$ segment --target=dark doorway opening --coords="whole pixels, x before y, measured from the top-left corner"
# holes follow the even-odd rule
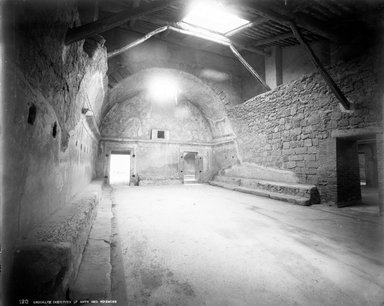
[[[361,194],[362,196],[362,204],[370,206],[374,206],[379,204],[378,176],[377,146],[375,140],[371,139],[364,140],[360,140],[357,142],[358,146],[358,150],[359,158]]]
[[[130,179],[131,173],[130,175],[131,161],[131,156],[129,152],[114,152],[110,154],[110,169],[109,180],[110,184],[130,185]]]
[[[372,209],[376,211],[379,206],[378,177],[377,148],[375,136],[353,137],[338,138],[336,143],[337,153],[337,207],[353,206],[362,210],[362,211]]]
[[[184,152],[183,157],[183,164],[184,162],[183,168],[184,178],[183,176],[184,183],[192,182],[196,182],[197,180],[197,173],[198,163],[197,156],[197,152]]]

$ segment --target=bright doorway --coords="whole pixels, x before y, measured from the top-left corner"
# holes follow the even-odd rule
[[[109,180],[110,184],[124,184],[129,185],[130,183],[130,175],[131,161],[131,157],[129,153],[123,153],[115,152],[110,155],[110,173]]]
[[[184,172],[184,183],[193,183],[197,181],[197,152],[184,152],[183,156],[184,166],[183,164]]]

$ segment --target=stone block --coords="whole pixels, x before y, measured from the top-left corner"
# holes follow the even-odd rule
[[[299,127],[295,127],[297,128],[292,129],[290,133],[291,133],[291,136],[297,136],[301,134],[301,128]]]
[[[290,143],[289,142],[285,142],[284,144],[283,142],[283,149],[289,149],[290,147]]]
[[[291,161],[287,163],[286,166],[288,169],[291,169],[296,167],[296,163],[293,161]]]
[[[294,152],[297,154],[303,154],[307,153],[307,148],[305,147],[298,147],[294,149]]]
[[[315,161],[316,159],[316,155],[314,154],[309,154],[305,156],[305,160],[310,161]]]
[[[312,145],[312,139],[307,139],[305,140],[304,141],[304,146],[309,147],[313,146]]]
[[[307,150],[308,153],[317,153],[318,149],[317,147],[308,147]]]

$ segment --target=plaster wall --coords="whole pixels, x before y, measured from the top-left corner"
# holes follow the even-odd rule
[[[195,152],[201,161],[197,168],[197,179],[201,182],[206,182],[213,176],[212,157],[212,147],[208,144],[199,143],[163,142],[159,141],[118,139],[104,139],[101,144],[101,148],[99,158],[99,168],[106,181],[108,182],[110,162],[110,154],[113,152],[130,152],[131,160],[131,183],[140,185],[145,184],[168,184],[181,183],[183,179],[183,172],[184,166],[182,157],[184,152]]]
[[[155,180],[153,181],[179,180],[183,178],[183,163],[182,158],[183,152],[194,152],[198,154],[197,168],[200,181],[207,181],[222,168],[237,162],[239,158],[235,146],[233,130],[227,116],[225,106],[220,94],[199,78],[179,70],[153,68],[140,71],[122,81],[110,92],[108,104],[105,108],[105,115],[101,125],[101,132],[103,139],[108,145],[100,155],[98,170],[101,175],[108,176],[109,172],[108,147],[111,141],[125,144],[127,149],[131,144],[135,149],[135,169],[131,169],[133,175],[137,176],[141,181]],[[147,85],[154,76],[169,77],[176,81],[179,86],[178,98],[165,104],[159,104],[156,98],[148,94]],[[169,136],[165,139],[152,139],[152,130],[165,130]]]
[[[65,206],[70,199],[84,188],[95,176],[95,163],[97,155],[98,138],[92,131],[81,111],[83,107],[92,108],[95,112],[95,116],[99,116],[105,89],[103,83],[95,80],[102,80],[107,70],[105,48],[97,47],[92,58],[83,51],[82,41],[65,47],[64,37],[68,28],[78,23],[75,1],[40,1],[38,6],[30,2],[17,1],[9,12],[14,18],[8,18],[13,22],[10,26],[10,42],[8,46],[6,75],[7,85],[7,100],[4,107],[5,118],[4,137],[5,144],[4,159],[4,182],[3,189],[4,204],[3,217],[6,222],[4,236],[5,254],[3,258],[5,276],[12,265],[12,255],[14,248],[31,230],[39,225],[56,211]]]
[[[337,201],[336,152],[336,139],[344,137],[352,137],[363,138],[382,132],[382,119],[381,112],[382,104],[377,91],[377,73],[375,61],[372,57],[367,56],[346,63],[342,62],[330,68],[329,72],[353,105],[354,111],[345,111],[340,105],[318,73],[307,75],[298,80],[281,86],[267,93],[258,96],[228,111],[229,117],[233,125],[238,138],[239,150],[244,161],[253,163],[263,166],[288,170],[295,174],[302,183],[317,184],[323,199]]]
[[[255,79],[245,68],[242,68],[242,76],[241,80],[242,88],[242,102],[243,102],[266,91],[260,82]],[[258,73],[265,80],[265,58],[262,56],[254,54],[244,54],[243,58],[244,57],[247,61]]]
[[[135,139],[150,139],[152,129],[163,130],[168,130],[170,139],[180,141],[194,141],[207,142],[212,140],[212,133],[209,124],[198,108],[191,103],[184,99],[179,99],[176,106],[174,101],[170,101],[168,105],[161,105],[147,97],[140,95],[128,100],[114,105],[103,119],[101,127],[101,133],[103,137],[111,137]]]
[[[281,54],[282,60],[281,66],[282,68],[282,85],[298,79],[304,75],[312,73],[317,71],[305,49],[300,45],[296,45],[290,47],[282,48]],[[311,44],[311,46],[315,54],[323,65],[328,65],[331,63],[330,52],[330,45],[326,42],[321,41]]]
[[[113,106],[103,119],[101,127],[101,133],[104,140],[101,153],[100,168],[104,176],[109,176],[109,154],[114,151],[132,151],[132,162],[131,172],[132,180],[162,182],[176,180],[181,181],[183,177],[183,152],[196,152],[201,164],[197,167],[199,181],[206,181],[210,179],[214,170],[211,159],[213,140],[211,126],[198,107],[184,99],[180,99],[176,105],[172,100],[170,104],[160,105],[146,94],[141,94]],[[152,139],[152,129],[167,131],[168,139]]]

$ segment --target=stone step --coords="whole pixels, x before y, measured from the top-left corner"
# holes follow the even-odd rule
[[[311,205],[311,202],[309,198],[280,193],[272,192],[262,189],[248,188],[232,184],[225,183],[216,181],[210,181],[209,183],[210,185],[224,188],[235,191],[251,194],[276,200],[283,201],[294,204],[305,206]]]
[[[184,180],[183,184],[184,182],[184,185],[189,184],[196,184],[200,183],[196,180]]]
[[[83,256],[77,277],[74,283],[70,288],[70,298],[73,300],[107,300],[111,298],[111,265],[110,261],[111,245],[111,236],[112,202],[109,195],[110,191],[107,187],[104,188],[102,200],[97,210],[97,215],[93,225],[84,251]]]
[[[214,181],[223,183],[230,184],[252,189],[265,190],[269,192],[278,193],[306,198],[310,199],[311,204],[320,204],[320,197],[317,189],[315,185],[302,184],[292,183],[278,182],[262,180],[229,176],[218,175],[214,179]]]

